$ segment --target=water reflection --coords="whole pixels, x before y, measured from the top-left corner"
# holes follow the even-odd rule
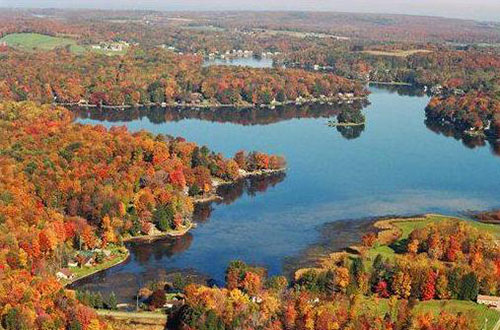
[[[146,265],[153,259],[157,261],[165,258],[169,258],[186,250],[190,247],[193,240],[193,235],[189,233],[184,236],[159,240],[152,244],[145,244],[141,242],[132,242],[127,245],[130,251],[134,254],[136,263],[140,265]]]
[[[273,68],[273,60],[272,58],[252,56],[248,56],[246,57],[224,58],[216,58],[208,59],[204,61],[203,66],[223,65],[234,66],[241,66],[255,68]]]
[[[152,242],[133,241],[126,243],[131,256],[126,262],[115,267],[80,280],[72,285],[72,289],[98,291],[107,294],[115,292],[119,301],[132,303],[137,289],[149,282],[168,280],[179,274],[188,278],[190,282],[205,283],[209,282],[216,283],[214,279],[193,269],[187,268],[180,269],[168,266],[169,261],[189,249],[194,239],[194,234],[190,232],[180,237],[170,237]],[[264,192],[282,182],[286,176],[285,172],[281,172],[260,177],[249,177],[238,181],[234,184],[220,186],[216,193],[222,198],[216,202],[200,203],[195,206],[194,221],[199,224],[206,222],[210,217],[215,203],[228,205],[233,203],[239,198],[244,195],[252,197]]]
[[[259,193],[263,193],[280,183],[286,178],[286,171],[258,177],[251,177],[240,180],[233,184],[220,186],[217,190],[217,194],[222,198],[213,202],[205,203],[200,203],[195,206],[194,216],[193,217],[196,222],[206,222],[210,217],[214,208],[213,209],[213,204],[221,205],[219,204],[229,205],[233,203],[245,193],[250,197],[254,197]]]
[[[432,212],[456,215],[466,210],[497,209],[500,196],[498,176],[499,160],[484,148],[471,149],[441,135],[459,136],[442,128],[424,124],[425,108],[429,101],[427,96],[415,96],[411,88],[371,87],[370,104],[363,113],[366,117],[366,127],[328,127],[326,119],[338,115],[344,106],[327,106],[287,107],[274,109],[214,110],[163,109],[116,111],[85,110],[77,122],[110,126],[125,125],[133,132],[147,130],[155,134],[167,134],[184,137],[230,156],[239,150],[257,150],[286,156],[288,167],[285,178],[269,178],[264,183],[259,181],[240,183],[227,191],[223,187],[218,193],[224,198],[219,202],[197,207],[196,216],[199,226],[186,237],[155,242],[147,246],[133,245],[131,260],[88,281],[84,288],[112,290],[129,300],[138,284],[156,276],[169,276],[173,272],[194,268],[197,275],[204,274],[219,281],[224,281],[224,271],[231,260],[240,259],[252,264],[264,265],[271,275],[282,273],[289,263],[283,263],[286,257],[303,253],[299,260],[308,260],[304,256],[313,256],[325,246],[344,245],[357,238],[363,227],[356,221],[348,221],[330,226],[332,236],[321,246],[313,245],[322,239],[322,225],[344,219],[359,219],[390,214],[406,215]],[[467,141],[469,146],[479,146],[481,141]],[[358,136],[353,141],[343,138]]]
[[[450,137],[458,141],[461,141],[466,148],[472,149],[489,145],[492,153],[497,156],[500,156],[500,141],[493,139],[486,139],[485,137],[476,135],[476,136],[464,133],[464,131],[453,126],[427,118],[424,121],[427,128],[436,134],[440,134],[446,137]]]
[[[118,109],[78,108],[73,109],[76,115],[80,119],[88,119],[100,121],[105,121],[113,123],[118,122],[129,122],[141,119],[146,118],[152,123],[157,124],[161,124],[167,122],[177,122],[188,119],[196,119],[213,122],[222,123],[231,123],[243,125],[265,125],[272,124],[293,119],[308,118],[327,118],[334,117],[343,112],[348,112],[352,111],[357,112],[361,111],[363,107],[367,105],[367,101],[360,101],[350,104],[307,104],[299,106],[291,105],[279,106],[273,109],[269,108],[235,108],[231,107],[217,108],[183,108],[179,107],[169,108],[154,107],[134,108],[124,110]]]
[[[336,129],[341,135],[343,137],[346,139],[350,140],[355,139],[361,136],[361,134],[364,130],[366,125],[362,124],[364,125],[346,126],[337,126]]]
[[[430,92],[427,92],[422,88],[406,85],[398,85],[384,84],[370,83],[370,86],[373,86],[379,89],[382,89],[387,92],[396,94],[399,96],[408,96],[415,97],[430,96]]]

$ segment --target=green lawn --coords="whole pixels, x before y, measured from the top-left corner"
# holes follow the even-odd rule
[[[449,300],[444,301],[436,300],[432,300],[430,301],[420,302],[416,307],[416,311],[421,312],[429,312],[438,315],[440,311],[444,310],[450,313],[461,313],[468,315],[476,320],[476,325],[483,330],[483,326],[486,326],[485,329],[492,329],[496,323],[500,318],[500,312],[489,308],[484,305],[480,305],[474,302],[469,301]]]
[[[116,247],[111,249],[111,257],[107,260],[92,267],[88,267],[84,266],[80,268],[81,267],[70,268],[75,277],[72,282],[95,273],[100,271],[106,269],[110,268],[124,261],[129,256],[129,252],[120,247]]]
[[[26,51],[40,50],[45,51],[52,50],[56,48],[69,46],[71,51],[74,53],[79,54],[89,51],[110,56],[113,55],[123,55],[127,52],[127,48],[121,51],[112,51],[101,49],[94,49],[90,47],[77,44],[76,40],[62,37],[57,37],[34,33],[14,33],[3,36],[0,40],[0,42],[6,42],[8,46]]]
[[[496,239],[500,239],[500,226],[493,224],[487,224],[476,221],[465,219],[451,217],[440,215],[435,215],[433,214],[419,220],[409,221],[394,222],[393,224],[400,228],[402,231],[402,239],[407,238],[411,232],[415,229],[421,228],[431,223],[442,221],[448,219],[453,219],[465,221],[470,225],[480,230],[486,231],[492,234]]]
[[[85,48],[77,44],[75,40],[67,38],[59,37],[55,37],[41,34],[33,33],[12,33],[14,34],[9,34],[0,39],[0,42],[6,42],[9,46],[20,49],[25,50],[51,50],[60,47],[64,47],[69,46],[72,51],[76,53],[80,53],[84,52]]]
[[[380,254],[384,259],[391,259],[395,257],[395,251],[391,248],[389,246],[383,245],[377,246],[377,245],[372,248],[368,250],[368,258],[372,260],[375,259],[376,256]]]

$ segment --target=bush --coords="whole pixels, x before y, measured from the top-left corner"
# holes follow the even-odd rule
[[[200,194],[201,193],[201,189],[199,188],[197,184],[193,184],[189,189],[188,194],[191,196],[195,196]]]
[[[2,317],[2,321],[1,324],[4,329],[9,330],[28,330],[29,328],[28,324],[27,324],[26,320],[20,311],[16,308],[12,308]]]
[[[154,291],[150,298],[149,303],[150,307],[154,309],[159,308],[164,306],[166,302],[166,296],[164,290],[160,289]]]

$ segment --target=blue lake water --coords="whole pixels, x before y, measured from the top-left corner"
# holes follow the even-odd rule
[[[176,269],[191,269],[220,281],[224,279],[224,270],[230,260],[238,259],[267,267],[270,274],[281,273],[287,256],[295,256],[319,239],[321,225],[340,220],[397,214],[406,215],[429,212],[438,212],[453,215],[469,210],[482,210],[500,206],[500,160],[489,145],[474,147],[435,131],[425,125],[424,109],[428,101],[428,96],[413,96],[383,88],[371,87],[370,104],[362,111],[366,116],[366,126],[355,134],[339,134],[336,128],[327,126],[328,111],[308,116],[309,112],[295,116],[289,113],[286,118],[251,122],[260,109],[249,113],[245,119],[212,121],[159,113],[152,117],[142,112],[130,119],[116,117],[102,118],[84,114],[77,121],[88,124],[125,125],[132,131],[147,130],[152,132],[184,137],[230,156],[241,149],[256,150],[284,155],[288,163],[287,176],[270,183],[258,182],[249,190],[242,186],[231,203],[212,204],[209,218],[183,238],[152,243],[130,245],[132,255],[128,262],[82,282],[81,287],[97,290],[116,291],[123,287],[132,288],[158,275]],[[198,114],[197,118],[211,117]]]
[[[273,68],[273,59],[269,58],[244,57],[235,57],[237,58],[223,59],[219,58],[213,59],[209,59],[204,62],[204,66],[219,65],[241,66],[245,66],[255,68]]]

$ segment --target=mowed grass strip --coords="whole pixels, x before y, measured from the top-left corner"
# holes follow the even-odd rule
[[[391,51],[370,50],[360,51],[363,53],[376,56],[387,56],[402,57],[406,57],[419,53],[428,53],[432,52],[430,50],[422,49],[416,49],[414,50],[397,50]]]

